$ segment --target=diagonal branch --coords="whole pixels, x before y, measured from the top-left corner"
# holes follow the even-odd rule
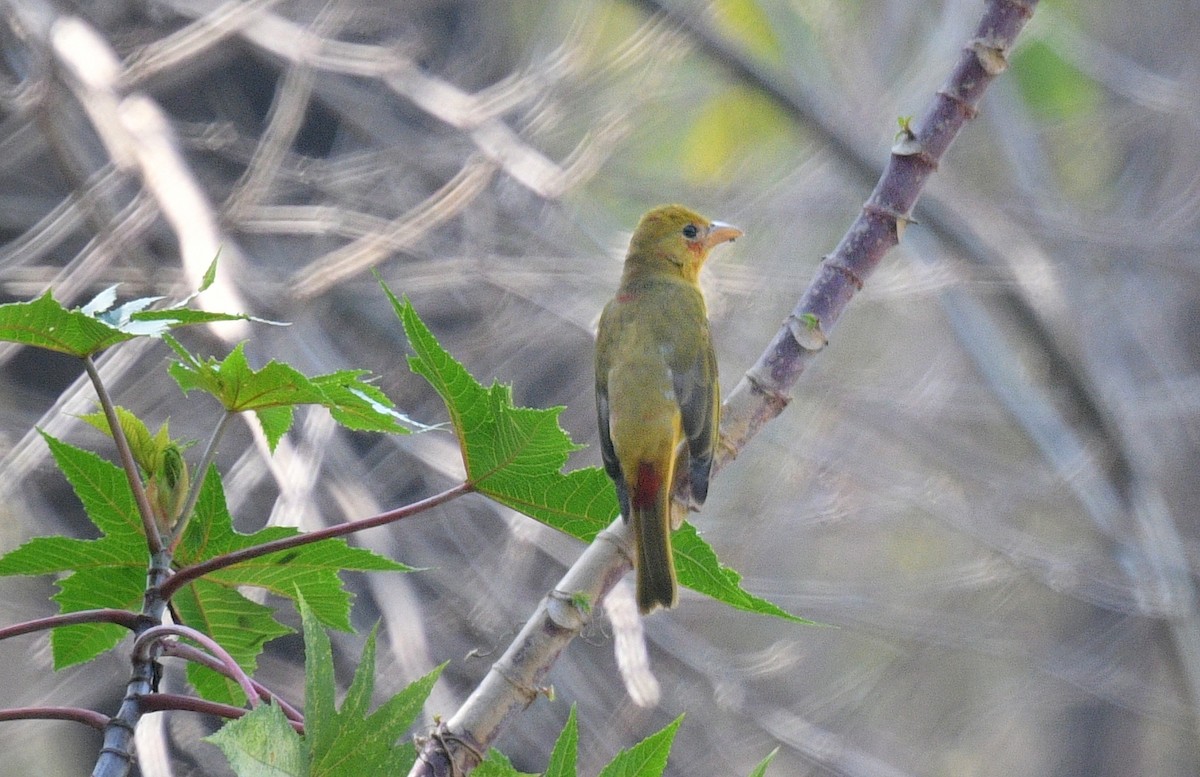
[[[757,362],[742,379],[723,405],[719,465],[727,464],[763,426],[783,411],[802,372],[817,354],[845,308],[890,248],[898,243],[923,188],[945,152],[966,122],[975,116],[977,105],[990,82],[1007,67],[1007,55],[1021,29],[1031,16],[1037,0],[990,0],[976,31],[947,80],[920,121],[905,128],[873,193],[835,250],[822,261],[811,284]],[[589,547],[551,593],[544,598],[517,638],[455,715],[445,722],[425,743],[409,777],[461,774],[474,768],[508,721],[537,697],[541,680],[560,654],[588,621],[588,611],[579,603],[599,601],[629,568],[626,526],[618,519]]]

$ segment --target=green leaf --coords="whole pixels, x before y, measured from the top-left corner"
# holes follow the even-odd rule
[[[572,704],[567,721],[555,744],[543,777],[576,777],[578,730],[576,705]]]
[[[778,617],[801,624],[816,625],[811,621],[791,614],[774,604],[747,592],[740,585],[741,576],[736,571],[721,564],[712,548],[701,538],[693,525],[685,522],[672,536],[672,546],[679,581],[682,585],[741,610]]]
[[[79,357],[89,356],[118,343],[140,336],[162,336],[169,330],[177,327],[221,321],[252,320],[262,323],[275,323],[238,313],[224,313],[195,310],[184,307],[195,295],[164,309],[151,311],[145,309],[163,298],[151,297],[135,299],[113,309],[117,287],[112,285],[80,308],[69,310],[53,299],[50,290],[33,301],[0,305],[0,340],[14,342],[47,349]],[[206,273],[206,282],[212,281]]]
[[[350,429],[408,434],[411,430],[404,415],[395,412],[393,403],[376,387],[364,381],[365,371],[345,370],[310,378],[290,366],[273,360],[257,371],[251,368],[245,356],[245,343],[239,343],[224,360],[195,358],[172,339],[167,341],[180,357],[168,370],[185,394],[197,389],[211,394],[230,412],[254,411],[260,420],[272,451],[291,425],[295,406],[313,404],[327,407],[336,421]]]
[[[414,353],[408,360],[413,371],[423,376],[444,400],[453,430],[458,438],[470,485],[476,490],[512,508],[585,541],[593,539],[619,513],[615,493],[605,474],[596,468],[561,473],[570,452],[579,449],[557,423],[562,408],[540,410],[513,406],[510,387],[495,383],[485,388],[443,349],[406,299],[402,302],[384,287],[400,320]]]
[[[174,597],[185,623],[200,628],[226,647],[241,666],[252,672],[264,642],[289,632],[274,619],[269,609],[248,600],[237,590],[243,586],[257,587],[294,601],[302,595],[318,619],[330,627],[350,632],[351,595],[342,586],[339,574],[342,570],[408,571],[412,568],[360,548],[349,547],[343,539],[328,539],[269,554],[220,569],[180,589]],[[191,566],[220,555],[301,534],[292,527],[268,527],[248,535],[234,531],[218,471],[211,467],[200,490],[194,514],[174,557],[177,567]],[[237,686],[213,673],[210,679],[197,687],[209,699],[224,701],[242,696]],[[206,677],[207,670],[198,667],[189,677],[196,680]]]
[[[48,291],[33,301],[0,305],[0,340],[25,344],[79,357],[91,355],[122,341],[132,339],[134,335],[125,333],[80,310],[67,310],[51,297]]]
[[[59,591],[53,597],[64,613],[100,608],[140,609],[148,560],[148,551],[134,497],[122,470],[94,453],[74,447],[42,432],[57,464],[81,501],[89,518],[102,534],[99,539],[85,540],[62,537],[34,538],[0,558],[0,575],[31,575],[69,573],[58,582]],[[51,636],[52,653],[56,670],[87,661],[116,645],[126,631],[111,624],[82,624],[55,629]]]
[[[302,597],[299,602],[306,646],[306,748],[309,760],[309,772],[311,776],[350,777],[366,774],[405,774],[416,760],[416,752],[410,741],[398,742],[413,724],[442,670],[444,664],[411,684],[372,712],[367,711],[374,687],[376,628],[369,634],[350,689],[340,710],[335,708],[335,688],[332,652],[329,640],[314,613]]]
[[[765,777],[767,768],[779,752],[779,748],[778,747],[773,750],[757,764],[748,777]]]
[[[115,409],[118,418],[118,422],[128,442],[135,461],[145,476],[160,471],[164,455],[168,449],[184,450],[192,445],[193,441],[183,440],[174,440],[170,438],[168,421],[161,424],[157,432],[152,435],[145,423],[130,411],[118,405]],[[79,416],[81,420],[112,438],[107,417],[102,410]]]
[[[276,704],[263,704],[236,720],[228,722],[218,731],[204,739],[220,748],[238,777],[306,777],[308,772],[302,739]]]
[[[508,758],[499,750],[492,748],[487,753],[485,758],[475,769],[472,773],[475,777],[537,777],[539,776],[520,772],[515,769]]]
[[[141,609],[149,555],[135,501],[123,471],[101,457],[43,434],[54,458],[102,536],[93,540],[52,537],[35,538],[0,558],[0,575],[65,574],[54,597],[63,613],[99,608]],[[328,539],[236,564],[181,587],[173,600],[185,623],[201,629],[225,646],[244,668],[252,672],[264,642],[289,632],[274,619],[270,610],[245,598],[238,590],[241,586],[259,587],[289,599],[303,593],[318,618],[331,627],[349,631],[350,594],[343,589],[339,574],[342,570],[411,571],[408,567],[360,548],[352,548],[340,539]],[[234,531],[219,475],[213,466],[205,478],[193,518],[176,553],[175,566],[192,565],[232,551],[299,534],[293,527],[270,527],[248,535]],[[126,632],[110,624],[85,624],[54,629],[51,640],[56,669],[84,662],[115,646]],[[188,675],[207,698],[240,704],[241,688],[211,671],[195,666]]]
[[[682,715],[660,731],[648,737],[628,750],[622,752],[600,772],[599,777],[660,777],[666,768],[667,760],[675,734],[683,719]]]
[[[201,578],[180,589],[171,600],[184,623],[214,637],[249,675],[257,669],[257,659],[267,642],[288,633],[292,630],[276,621],[271,608],[250,600],[237,590]],[[240,706],[246,703],[245,694],[238,683],[206,667],[192,663],[187,666],[187,679],[202,697],[213,701]]]
[[[585,542],[591,542],[619,513],[615,491],[607,475],[600,468],[583,468],[565,474],[561,471],[570,452],[579,449],[557,423],[562,408],[540,410],[513,406],[510,387],[495,383],[485,388],[439,344],[407,299],[399,300],[385,285],[384,289],[399,317],[414,353],[409,360],[411,368],[426,379],[443,399],[460,446],[469,482],[476,491]],[[796,622],[808,622],[740,589],[740,575],[720,564],[716,555],[689,524],[672,536],[680,583],[740,609],[781,617]]]
[[[131,312],[128,316],[128,320],[120,326],[122,331],[145,336],[160,336],[170,330],[184,326],[218,322],[247,320],[274,325],[285,325],[279,322],[270,321],[245,314],[216,312],[183,308],[169,308],[160,310]]]

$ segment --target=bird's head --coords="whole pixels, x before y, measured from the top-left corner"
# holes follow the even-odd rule
[[[626,261],[626,270],[676,273],[695,283],[710,250],[720,244],[732,241],[743,234],[741,230],[726,223],[710,220],[681,205],[668,205],[655,208],[644,215],[634,231]]]

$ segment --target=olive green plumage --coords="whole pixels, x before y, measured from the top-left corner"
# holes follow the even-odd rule
[[[644,614],[658,607],[671,608],[677,601],[677,583],[671,552],[671,496],[679,468],[686,470],[694,503],[704,503],[717,437],[720,404],[717,365],[710,337],[706,308],[697,278],[711,248],[743,234],[734,227],[709,220],[679,205],[668,205],[651,210],[640,221],[632,237],[619,289],[601,315],[596,348],[596,398],[602,457],[606,470],[616,485],[623,516],[633,524],[638,607]]]

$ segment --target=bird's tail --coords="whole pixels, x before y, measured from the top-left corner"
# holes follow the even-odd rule
[[[631,504],[632,526],[636,546],[635,565],[637,584],[637,604],[644,615],[660,607],[669,609],[675,606],[678,599],[676,574],[672,555],[670,535],[670,487],[661,471],[652,465],[644,463],[639,466]]]

